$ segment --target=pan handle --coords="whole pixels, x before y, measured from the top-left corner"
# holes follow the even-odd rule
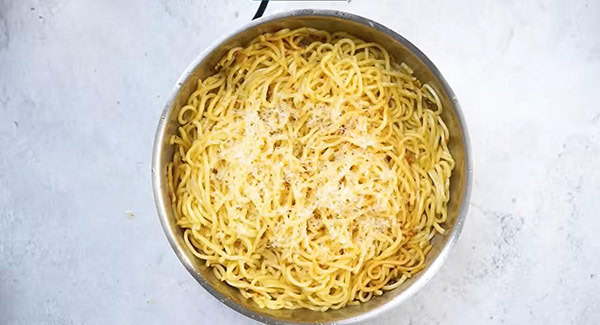
[[[257,11],[252,19],[253,20],[257,19],[263,16],[264,13],[266,9],[268,2],[268,0],[259,0],[260,2],[259,6],[257,10]]]

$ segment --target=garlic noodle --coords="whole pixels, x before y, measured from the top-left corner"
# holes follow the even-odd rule
[[[447,147],[449,133],[440,115],[443,108],[436,93],[429,85],[420,83],[406,64],[397,64],[380,44],[365,42],[345,33],[331,33],[309,28],[285,29],[257,37],[246,47],[232,48],[216,66],[214,74],[202,80],[178,114],[179,130],[170,140],[175,147],[174,159],[168,166],[168,181],[171,200],[188,248],[211,268],[217,278],[240,290],[241,294],[263,308],[280,309],[306,308],[323,311],[366,301],[398,286],[424,268],[425,259],[435,235],[444,233],[443,223],[446,219],[450,175],[455,163]]]

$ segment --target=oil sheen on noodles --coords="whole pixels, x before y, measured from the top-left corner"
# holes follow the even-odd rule
[[[439,98],[429,85],[420,83],[406,64],[396,64],[382,45],[366,42],[344,33],[331,33],[306,28],[260,35],[244,48],[234,48],[216,65],[214,75],[198,81],[197,89],[178,113],[179,131],[170,140],[176,150],[168,171],[171,200],[187,245],[193,253],[211,267],[216,277],[239,289],[242,295],[264,308],[305,308],[322,311],[367,301],[397,287],[423,269],[432,237],[444,232],[449,196],[449,179],[455,163],[447,147],[449,133],[440,115],[442,108]]]

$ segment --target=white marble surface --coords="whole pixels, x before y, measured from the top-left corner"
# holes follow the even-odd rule
[[[138,324],[186,323],[245,324],[253,322],[223,306],[202,289],[183,268],[168,245],[157,218],[151,193],[150,162],[153,135],[162,106],[176,79],[189,62],[214,39],[250,20],[258,3],[247,0],[102,1],[0,0],[0,255],[0,324]],[[379,21],[410,39],[433,60],[457,93],[470,129],[474,163],[474,185],[470,211],[459,243],[435,279],[406,304],[369,324],[596,324],[600,322],[600,128],[600,1],[448,1],[436,0],[380,1],[354,0],[350,2],[271,2],[266,14],[297,8],[332,8],[353,12]]]

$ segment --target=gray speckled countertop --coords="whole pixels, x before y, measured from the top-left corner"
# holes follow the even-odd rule
[[[167,242],[158,221],[151,192],[150,163],[152,140],[162,106],[180,73],[194,57],[216,38],[250,20],[258,3],[248,0],[119,1],[0,0],[0,242],[0,324],[175,324],[184,323],[244,324],[253,322],[223,306],[200,287],[178,261]],[[297,8],[334,8],[369,17],[391,27],[416,44],[436,64],[457,93],[470,129],[474,163],[474,184],[470,212],[458,245],[435,279],[408,302],[370,324],[569,324],[596,324],[600,322],[600,108],[600,1],[380,1],[354,0],[350,2],[271,2],[266,14]]]

